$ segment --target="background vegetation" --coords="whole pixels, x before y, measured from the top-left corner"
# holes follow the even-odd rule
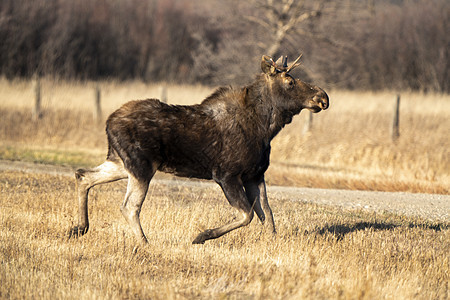
[[[445,0],[387,0],[289,1],[255,0],[251,1],[189,0],[132,0],[124,1],[102,0],[2,0],[0,6],[0,72],[9,78],[30,76],[36,73],[66,78],[89,79],[107,78],[211,84],[243,83],[259,71],[254,61],[263,54],[296,56],[303,52],[307,58],[301,71],[303,77],[326,87],[353,89],[408,89],[426,91],[450,92],[450,3]]]

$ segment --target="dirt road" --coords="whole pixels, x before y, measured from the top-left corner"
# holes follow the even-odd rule
[[[358,191],[304,188],[275,186],[268,186],[269,197],[275,197],[285,199],[292,201],[297,201],[342,207],[344,209],[359,209],[382,212],[384,211],[407,216],[417,216],[432,221],[439,221],[450,222],[450,195],[426,194],[399,193],[383,192]],[[54,175],[73,176],[74,170],[67,167],[20,162],[18,162],[0,160],[0,177],[2,171],[11,171],[13,170],[31,173],[42,173]],[[170,177],[164,176],[156,176],[153,181],[165,185],[181,185],[203,187],[217,186],[212,182],[208,182],[193,180],[185,180],[178,178],[175,180]]]

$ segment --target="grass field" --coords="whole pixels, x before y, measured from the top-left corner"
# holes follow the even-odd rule
[[[282,196],[269,194],[278,230],[276,238],[266,233],[256,219],[248,226],[201,245],[191,245],[192,240],[200,230],[229,221],[233,213],[219,189],[181,186],[167,186],[161,183],[152,183],[141,214],[143,226],[150,243],[135,250],[135,240],[119,209],[125,190],[124,181],[91,190],[90,214],[91,230],[79,240],[67,240],[67,231],[72,225],[76,211],[74,180],[68,177],[31,174],[9,171],[0,175],[0,283],[0,299],[7,299],[186,299],[198,298],[209,299],[448,299],[449,265],[448,250],[450,246],[449,224],[432,222],[388,214],[348,210],[290,201]]]
[[[390,140],[390,128],[396,94],[391,92],[372,93],[336,91],[329,92],[331,109],[314,115],[312,132],[304,133],[307,112],[303,112],[272,141],[272,163],[267,176],[269,184],[330,188],[437,193],[449,194],[450,188],[450,96],[437,94],[401,93],[400,138],[396,144]],[[74,166],[92,166],[102,162],[106,152],[106,140],[103,121],[99,124],[93,121],[94,89],[97,83],[89,82],[69,82],[46,79],[41,80],[43,118],[34,123],[31,118],[31,109],[33,102],[33,89],[30,81],[0,79],[0,159],[24,160]],[[162,86],[145,84],[140,82],[107,82],[98,82],[102,92],[102,109],[104,118],[128,100],[160,97]],[[189,104],[198,103],[214,89],[198,86],[179,86],[167,84],[168,103],[179,104]]]
[[[295,202],[281,194],[269,194],[278,232],[276,238],[266,233],[256,219],[248,226],[201,245],[191,245],[192,240],[201,230],[226,223],[233,217],[233,212],[218,187],[203,188],[152,183],[141,213],[143,227],[150,244],[136,249],[134,237],[119,210],[127,183],[121,182],[92,189],[90,199],[90,232],[78,240],[67,240],[67,230],[74,225],[77,213],[74,179],[61,176],[4,171],[0,173],[0,299],[66,298],[71,299],[193,299],[437,299],[448,299],[449,265],[449,224],[383,213],[373,213]],[[395,144],[390,141],[389,131],[395,94],[330,91],[331,108],[314,116],[312,133],[304,133],[305,113],[298,116],[273,141],[272,163],[267,176],[269,184],[353,189],[439,193],[448,194],[450,190],[450,143],[448,136],[450,125],[450,96],[402,93],[400,140]],[[104,125],[93,120],[94,84],[42,80],[43,117],[36,122],[32,121],[31,110],[33,99],[32,84],[27,81],[8,81],[0,79],[0,159],[22,160],[80,167],[92,166],[102,162],[106,151]],[[161,87],[137,82],[100,82],[104,117],[128,100],[160,96]],[[199,102],[213,90],[204,87],[167,85],[169,103],[191,104]]]

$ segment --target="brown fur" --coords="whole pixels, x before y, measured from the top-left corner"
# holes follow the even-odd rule
[[[106,129],[108,141],[108,153],[106,163],[92,170],[78,170],[76,176],[79,188],[80,218],[78,226],[71,230],[71,235],[84,234],[88,229],[87,204],[87,193],[93,185],[129,177],[129,182],[126,199],[122,207],[123,214],[140,238],[146,242],[139,220],[139,213],[149,182],[156,171],[168,172],[179,176],[214,180],[221,186],[230,204],[243,214],[243,218],[230,224],[203,232],[193,242],[202,243],[208,239],[216,238],[232,230],[250,223],[254,210],[262,222],[268,217],[272,231],[275,231],[272,213],[268,204],[265,189],[264,174],[269,165],[270,142],[285,125],[291,122],[293,116],[297,114],[304,108],[317,112],[328,107],[328,95],[321,89],[293,78],[284,71],[265,67],[263,58],[262,68],[265,73],[259,75],[253,83],[243,88],[221,87],[200,104],[189,106],[169,105],[154,99],[129,102],[110,115],[106,123]]]

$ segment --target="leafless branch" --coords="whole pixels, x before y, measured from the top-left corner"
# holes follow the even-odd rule
[[[257,24],[271,31],[273,30],[273,27],[267,22],[259,18],[252,16],[245,16],[245,19],[249,21]]]
[[[287,39],[292,32],[296,32],[299,24],[309,19],[320,16],[324,1],[319,2],[316,9],[312,11],[306,11],[305,13],[304,1],[284,0],[274,2],[273,0],[259,1],[255,0],[261,10],[263,10],[263,17],[247,16],[246,19],[250,22],[257,24],[272,33],[272,37],[267,44],[266,48],[268,54],[272,55],[278,52],[283,40]]]

